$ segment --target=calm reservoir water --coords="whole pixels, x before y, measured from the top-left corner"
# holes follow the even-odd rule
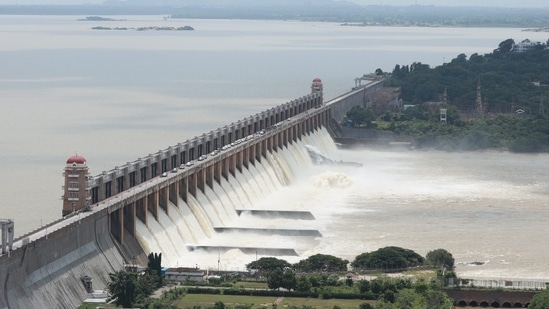
[[[463,28],[343,27],[333,23],[277,21],[205,20],[163,20],[161,16],[120,16],[116,22],[85,22],[76,20],[85,16],[1,16],[0,21],[0,191],[0,218],[15,219],[16,234],[21,235],[59,218],[61,214],[62,174],[66,158],[76,153],[86,157],[92,175],[102,172],[308,93],[313,77],[323,78],[326,100],[352,89],[355,78],[380,68],[389,72],[397,64],[425,63],[436,66],[461,54],[489,53],[507,38],[547,41],[547,34],[523,32],[519,29]],[[366,149],[331,153],[335,158],[363,162],[365,167],[354,170],[313,169],[299,176],[294,183],[266,201],[274,207],[283,204],[311,210],[317,218],[315,223],[324,236],[303,254],[332,254],[352,260],[357,254],[390,245],[409,248],[421,254],[442,247],[453,253],[463,276],[549,278],[549,247],[543,242],[549,235],[549,177],[545,169],[549,155],[520,155],[501,152],[449,153],[412,151],[394,152]],[[93,31],[92,26],[121,27],[178,26],[191,25],[196,31]],[[243,268],[248,261],[232,260],[225,266]],[[470,261],[487,262],[482,266],[467,266]],[[180,261],[193,266],[195,261]]]

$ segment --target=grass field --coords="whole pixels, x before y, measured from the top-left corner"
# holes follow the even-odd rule
[[[268,287],[267,283],[266,282],[254,281],[239,281],[233,284],[234,289],[235,288],[243,288],[262,289],[267,289]]]
[[[358,309],[361,303],[368,302],[375,304],[373,302],[362,300],[320,299],[314,298],[297,298],[285,297],[281,298],[273,297],[245,296],[223,295],[189,294],[187,294],[175,303],[177,307],[182,309],[189,308],[193,308],[193,306],[200,306],[204,308],[212,307],[217,302],[221,302],[228,307],[234,307],[238,305],[243,305],[250,306],[254,309],[265,308],[271,308],[276,303],[278,308],[292,308],[290,307],[302,308],[305,306],[318,309],[331,309],[336,305],[343,309],[348,308]]]

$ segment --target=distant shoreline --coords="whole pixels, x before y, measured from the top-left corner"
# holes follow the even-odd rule
[[[518,9],[509,7],[457,6],[453,7],[445,6],[412,5],[406,6],[374,5],[363,6],[342,1],[328,1],[321,7],[313,7],[305,0],[294,0],[290,5],[280,6],[277,1],[267,0],[241,6],[235,6],[230,3],[218,2],[207,6],[199,1],[192,1],[183,5],[163,5],[151,0],[144,0],[138,5],[134,5],[127,1],[118,5],[102,4],[54,5],[0,5],[0,15],[103,15],[107,16],[140,15],[154,15],[167,16],[174,19],[230,19],[253,20],[285,20],[289,21],[346,23],[353,26],[410,27],[478,28],[483,27],[545,29],[549,26],[549,7],[525,8]],[[98,20],[92,18],[91,21],[110,21],[111,17]]]
[[[158,31],[191,31],[195,30],[194,28],[190,26],[176,27],[156,26],[142,27],[111,27],[98,26],[90,28],[93,30],[113,30],[118,31],[122,30],[122,31],[126,30],[145,31],[151,30]]]
[[[549,27],[544,27],[542,28],[526,29],[525,29],[522,31],[529,32],[549,32]]]

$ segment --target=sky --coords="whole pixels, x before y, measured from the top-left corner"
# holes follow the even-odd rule
[[[549,7],[549,0],[499,0],[495,1],[491,0],[485,1],[487,0],[343,0],[363,5],[416,5],[457,6],[476,6],[509,7]],[[30,4],[82,4],[86,3],[93,4],[99,4],[104,2],[104,0],[0,0],[0,5],[5,4],[17,4],[21,5]],[[131,2],[131,0],[127,0],[126,1]]]

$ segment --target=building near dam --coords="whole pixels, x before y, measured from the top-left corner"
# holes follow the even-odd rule
[[[280,188],[291,181],[291,174],[299,170],[304,163],[311,164],[305,144],[321,148],[333,145],[331,124],[343,118],[346,112],[356,105],[364,106],[371,96],[371,92],[382,85],[382,80],[374,81],[329,101],[324,102],[322,80],[314,79],[309,94],[188,140],[173,145],[95,176],[90,176],[86,160],[82,155],[68,157],[64,170],[62,219],[13,240],[13,222],[6,221],[0,260],[0,308],[74,308],[90,295],[91,290],[105,288],[110,273],[122,269],[128,264],[146,265],[148,252],[161,250],[165,266],[174,267],[179,256],[199,251],[208,254],[236,250],[245,255],[297,255],[296,250],[291,245],[274,247],[267,244],[243,247],[229,243],[211,245],[208,241],[215,235],[232,231],[238,227],[225,226],[225,218],[237,217],[243,213],[254,215],[296,216],[307,219],[311,217],[306,211],[291,213],[273,210],[269,213],[253,209],[253,195],[259,196],[267,194],[266,188]],[[320,237],[318,231],[305,229],[286,230],[274,228],[266,230],[239,227],[239,232],[254,236],[264,234],[297,237]]]
[[[64,190],[62,215],[65,216],[75,212],[84,210],[90,206],[90,199],[88,183],[89,174],[87,165],[86,164],[86,160],[83,156],[73,155],[67,159],[63,175],[65,179],[63,190]]]

